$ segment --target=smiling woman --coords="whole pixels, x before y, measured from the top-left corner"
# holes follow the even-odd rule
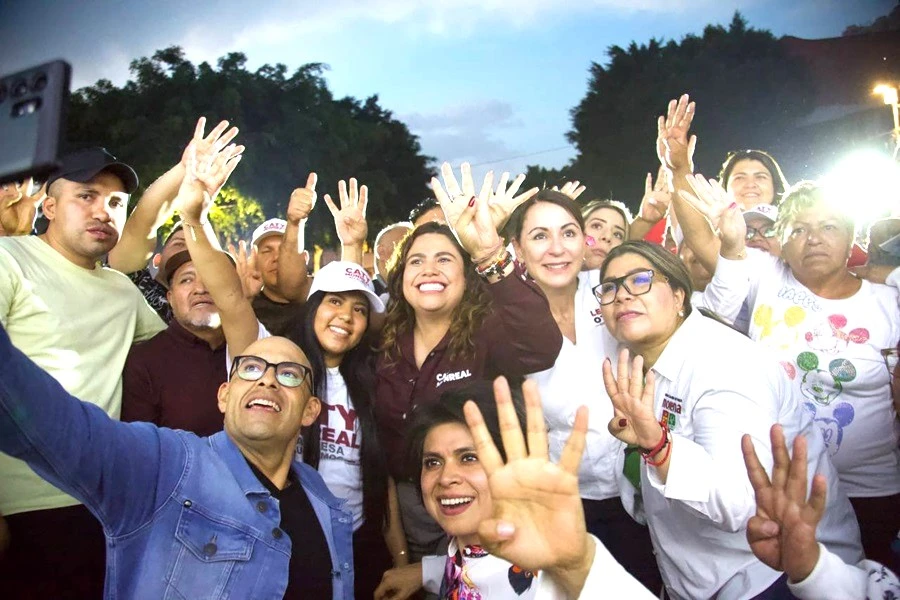
[[[609,335],[592,289],[600,279],[597,270],[581,270],[587,255],[596,250],[603,255],[623,243],[627,234],[626,216],[609,203],[595,204],[588,216],[594,239],[594,246],[585,246],[585,225],[579,205],[564,194],[550,190],[543,190],[516,210],[508,228],[517,255],[529,274],[547,297],[553,317],[564,339],[562,348],[553,367],[528,376],[539,386],[549,430],[550,457],[558,461],[566,441],[571,434],[576,410],[583,404],[590,408],[584,456],[579,466],[579,487],[589,532],[598,537],[623,566],[649,589],[658,590],[662,584],[651,550],[648,530],[632,518],[626,510],[634,510],[635,487],[623,474],[624,446],[608,432],[607,424],[612,416],[612,404],[602,388],[597,388],[596,367],[615,349],[616,343]]]
[[[826,516],[818,531],[818,539],[848,562],[858,561],[861,553],[856,523],[851,506],[836,480],[822,436],[801,406],[802,396],[791,388],[779,363],[763,348],[738,333],[690,308],[691,283],[687,270],[676,257],[661,247],[643,242],[629,242],[611,251],[601,271],[601,284],[596,291],[608,329],[624,349],[615,368],[607,360],[603,367],[604,382],[615,412],[607,427],[623,442],[637,446],[642,457],[640,490],[656,556],[668,589],[680,598],[753,598],[786,590],[786,580],[754,558],[743,532],[748,520],[755,512],[752,489],[742,464],[741,435],[749,434],[764,463],[772,464],[768,429],[779,422],[789,440],[801,432],[809,439],[808,472],[828,473],[829,486]]]
[[[404,455],[403,441],[411,414],[417,406],[435,403],[443,391],[460,387],[475,379],[491,378],[501,374],[516,377],[551,367],[561,346],[561,336],[541,291],[521,278],[498,233],[515,207],[538,191],[534,189],[516,196],[524,175],[509,184],[506,173],[494,189],[492,173],[487,176],[478,196],[467,164],[462,167],[462,185],[458,182],[448,164],[442,168],[446,189],[436,180],[432,183],[450,226],[429,222],[416,227],[400,244],[388,281],[389,299],[378,359],[375,416],[390,472],[399,483],[398,490],[410,552],[415,557],[435,552],[446,536],[425,511],[403,471]],[[355,239],[341,238],[347,252],[348,243],[360,245],[364,236]]]

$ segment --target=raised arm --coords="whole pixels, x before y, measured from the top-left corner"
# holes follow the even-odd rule
[[[238,133],[238,129],[233,127],[227,131],[228,121],[222,121],[208,135],[204,135],[206,118],[201,116],[196,125],[193,138],[184,151],[180,161],[150,185],[140,199],[131,215],[126,222],[120,239],[109,255],[109,266],[126,274],[145,268],[156,246],[157,230],[173,216],[175,209],[175,199],[184,176],[191,147],[201,156],[220,150],[229,144]],[[237,147],[236,154],[242,152],[244,147]]]
[[[498,378],[494,385],[501,436],[506,456],[505,462],[496,448],[476,404],[470,402],[464,407],[467,424],[471,430],[478,458],[488,477],[493,515],[478,526],[481,543],[492,553],[526,570],[543,570],[564,592],[567,598],[595,598],[604,597],[650,599],[655,597],[620,566],[599,541],[587,534],[578,486],[578,467],[584,449],[588,418],[587,407],[580,407],[576,413],[573,431],[563,450],[558,465],[549,461],[546,429],[537,384],[528,380],[523,387],[526,409],[527,432],[524,437],[513,406],[508,384],[504,378]]]
[[[33,182],[31,177],[20,184],[7,183],[0,186],[0,228],[9,236],[26,235],[30,233],[36,212],[36,208],[46,194],[46,184],[33,194],[31,192]]]
[[[664,167],[660,166],[655,184],[653,182],[651,173],[647,173],[644,193],[639,210],[638,215],[630,225],[629,234],[629,240],[642,240],[658,222],[664,219],[668,216],[672,193],[669,187],[669,173]]]
[[[317,181],[317,173],[310,173],[305,187],[296,189],[292,192],[286,214],[287,225],[279,253],[277,267],[278,286],[283,296],[291,301],[305,301],[311,285],[307,269],[308,254],[305,250],[304,230],[308,217],[315,204],[316,198],[315,188]]]
[[[475,265],[476,270],[488,284],[488,289],[493,299],[493,313],[483,329],[490,343],[490,358],[495,374],[522,375],[551,368],[562,345],[562,335],[552,316],[545,296],[536,286],[527,283],[515,273],[515,265],[499,232],[515,209],[539,191],[537,187],[517,195],[524,176],[520,175],[508,186],[508,173],[502,175],[497,187],[493,189],[493,172],[487,173],[477,194],[469,165],[464,162],[460,169],[461,179],[457,180],[449,164],[442,165],[443,185],[434,177],[432,187],[453,232]]]
[[[363,249],[368,231],[366,216],[366,210],[368,202],[368,188],[364,184],[359,188],[356,178],[349,178],[349,192],[345,180],[339,181],[338,186],[340,208],[336,206],[329,194],[324,194],[324,200],[334,218],[336,231],[342,246],[342,260],[363,264]]]
[[[179,190],[177,202],[186,231],[185,240],[198,275],[204,282],[219,311],[226,340],[231,356],[237,355],[258,338],[258,322],[249,299],[245,295],[241,280],[229,256],[215,247],[209,232],[208,213],[217,194],[239,162],[240,154],[235,155],[233,145],[204,157],[192,152],[187,171]]]
[[[183,474],[180,468],[161,468],[162,464],[183,464],[185,459],[184,445],[176,438],[179,434],[143,423],[124,423],[112,420],[100,407],[80,401],[66,392],[58,382],[13,346],[4,328],[0,328],[0,451],[25,462],[42,478],[81,501],[95,513],[102,516],[109,535],[116,536],[132,531],[144,524],[167,498]]]

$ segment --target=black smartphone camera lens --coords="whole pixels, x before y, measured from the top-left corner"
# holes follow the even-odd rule
[[[20,97],[26,94],[28,90],[28,84],[23,80],[18,80],[13,84],[12,91],[12,97]]]
[[[47,86],[48,80],[46,74],[40,72],[34,79],[32,85],[32,92],[38,92],[43,91]]]

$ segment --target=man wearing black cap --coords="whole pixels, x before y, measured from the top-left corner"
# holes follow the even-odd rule
[[[69,392],[90,400],[111,416],[118,417],[121,405],[121,373],[131,342],[151,338],[165,326],[126,277],[97,263],[117,243],[125,220],[128,195],[139,186],[135,171],[100,147],[64,156],[61,168],[50,177],[42,211],[49,224],[43,235],[0,238],[0,322],[8,331],[13,343],[62,383]],[[0,455],[0,512],[6,517],[10,531],[10,547],[0,567],[4,598],[97,597],[102,593],[105,553],[103,535],[94,518],[72,497],[42,481],[24,462]]]

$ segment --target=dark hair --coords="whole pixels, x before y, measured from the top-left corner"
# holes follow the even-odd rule
[[[373,410],[375,383],[375,363],[370,332],[367,331],[358,345],[345,353],[338,369],[346,385],[348,394],[359,421],[361,466],[363,495],[363,510],[366,521],[380,526],[389,517],[387,509],[387,472],[377,432]],[[327,402],[327,376],[324,355],[314,328],[316,314],[325,296],[326,291],[317,291],[308,298],[303,308],[302,314],[287,337],[299,345],[309,360],[316,385],[314,393],[323,403]],[[327,424],[327,411],[323,411],[316,422],[302,430],[304,462],[318,469],[320,454],[320,428],[324,420]]]
[[[492,381],[480,380],[445,392],[437,403],[416,406],[412,414],[412,419],[406,437],[406,472],[411,479],[418,481],[421,473],[425,439],[431,430],[443,424],[456,423],[467,426],[462,406],[471,399],[478,407],[493,441],[504,461],[506,456],[502,441]],[[521,379],[510,380],[510,389],[514,407],[521,426],[524,432],[526,426],[525,405],[521,390]]]
[[[399,356],[399,339],[405,333],[413,329],[415,322],[415,313],[403,294],[403,281],[406,265],[406,259],[415,240],[426,234],[441,234],[450,240],[462,257],[465,282],[465,290],[459,304],[453,311],[450,329],[449,355],[451,359],[471,354],[475,351],[474,336],[492,310],[492,301],[483,278],[478,276],[470,259],[447,225],[435,222],[428,222],[416,227],[397,245],[389,266],[387,289],[390,298],[387,308],[379,350],[384,352],[388,361],[395,361]]]
[[[509,240],[514,238],[518,240],[521,235],[526,216],[531,207],[540,202],[556,205],[568,212],[575,220],[583,233],[585,228],[585,222],[581,211],[581,207],[578,203],[559,191],[544,189],[515,209],[505,229],[506,236]]]
[[[693,290],[689,273],[685,265],[678,257],[659,245],[644,241],[627,241],[621,245],[611,249],[600,268],[600,281],[603,281],[608,266],[612,260],[626,254],[636,254],[646,259],[652,266],[655,272],[666,277],[669,285],[673,291],[681,290],[684,294],[683,307],[686,316],[691,314],[691,297]]]
[[[773,205],[779,204],[788,184],[780,167],[773,157],[765,151],[752,149],[729,152],[719,174],[719,182],[727,191],[728,180],[737,163],[743,160],[754,160],[763,164],[769,172],[772,178],[774,191]]]
[[[434,208],[441,207],[437,199],[433,197],[429,197],[424,199],[411,209],[408,219],[411,223],[415,223],[423,214]]]
[[[592,213],[602,208],[609,209],[615,211],[622,216],[625,226],[624,225],[626,240],[630,233],[630,228],[633,218],[630,211],[626,205],[620,201],[608,199],[595,199],[590,201],[581,208],[581,213],[586,223]]]

